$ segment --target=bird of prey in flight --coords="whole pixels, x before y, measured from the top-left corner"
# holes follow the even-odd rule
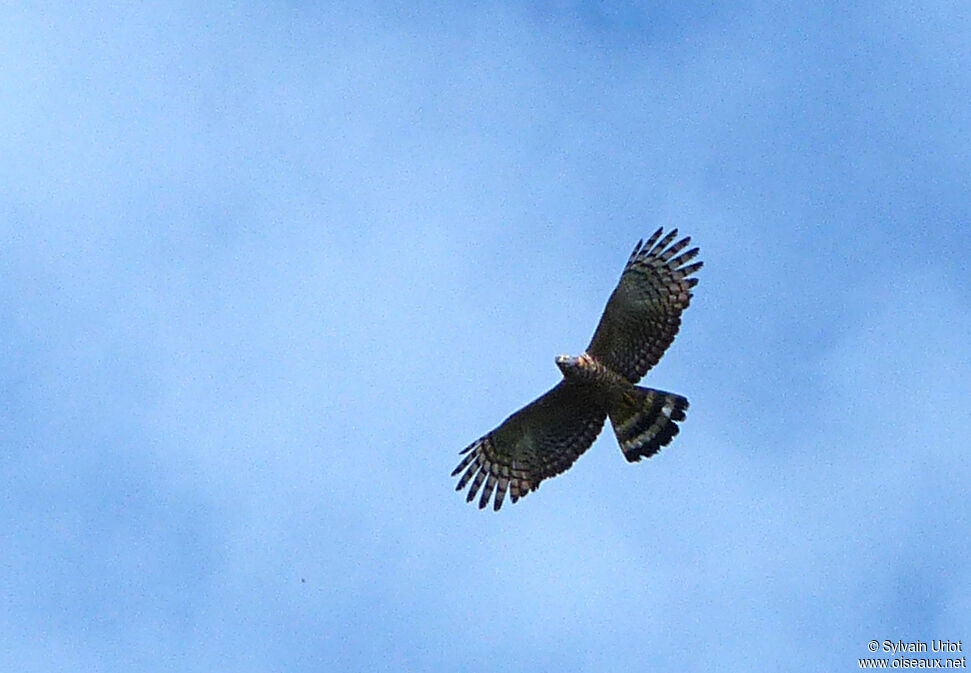
[[[508,489],[512,503],[536,489],[542,480],[564,472],[591,446],[608,417],[625,458],[632,462],[654,455],[680,432],[677,422],[684,420],[689,401],[681,395],[635,385],[659,360],[680,329],[682,311],[689,305],[697,278],[689,277],[702,267],[702,262],[688,263],[698,254],[698,247],[682,252],[690,242],[690,236],[672,244],[678,233],[676,228],[663,237],[660,228],[645,242],[641,240],[635,247],[610,298],[587,351],[578,356],[559,355],[555,360],[564,378],[548,392],[507,418],[502,424],[461,451],[464,457],[451,476],[461,476],[455,489],[460,491],[471,483],[466,499],[470,503],[482,488],[478,506],[484,509],[495,492],[494,509],[499,511]]]

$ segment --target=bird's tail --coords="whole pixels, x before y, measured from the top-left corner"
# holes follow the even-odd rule
[[[626,459],[631,462],[639,461],[642,457],[651,457],[670,442],[680,431],[676,421],[685,420],[685,411],[689,405],[688,400],[676,394],[642,387],[634,386],[619,403],[609,410],[610,420],[621,449]]]

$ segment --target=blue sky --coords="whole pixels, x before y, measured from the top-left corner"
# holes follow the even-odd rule
[[[533,6],[367,3],[352,9],[309,3],[4,4],[0,11],[0,516],[0,667],[16,671],[850,670],[872,640],[971,639],[969,468],[971,177],[971,27],[963,3],[814,3],[806,8],[763,3],[540,3]],[[555,354],[583,350],[633,244],[659,226],[677,227],[701,246],[705,268],[679,337],[646,383],[686,395],[693,403],[678,439],[651,461],[627,465],[609,432],[567,473],[497,514],[467,506],[448,476],[462,448],[557,381]]]

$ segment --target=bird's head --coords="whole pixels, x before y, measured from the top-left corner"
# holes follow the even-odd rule
[[[579,358],[563,354],[556,357],[556,363],[564,376],[568,376],[576,372],[579,367]]]

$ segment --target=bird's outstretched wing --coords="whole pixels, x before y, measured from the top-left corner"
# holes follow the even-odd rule
[[[670,245],[677,235],[676,228],[661,239],[662,229],[658,229],[646,242],[641,241],[635,246],[616,288],[610,297],[587,352],[603,364],[635,383],[657,363],[679,330],[682,312],[689,304],[697,278],[688,278],[702,267],[702,262],[686,264],[698,254],[698,247],[680,253],[690,242],[690,236]]]
[[[500,426],[471,444],[461,452],[465,456],[451,476],[462,475],[455,489],[460,491],[471,481],[466,500],[471,502],[484,484],[478,507],[484,508],[495,491],[494,509],[499,511],[508,488],[513,503],[536,488],[543,479],[557,475],[569,468],[581,454],[589,448],[602,428],[606,413],[595,403],[588,386],[562,380],[558,385],[505,420]]]

